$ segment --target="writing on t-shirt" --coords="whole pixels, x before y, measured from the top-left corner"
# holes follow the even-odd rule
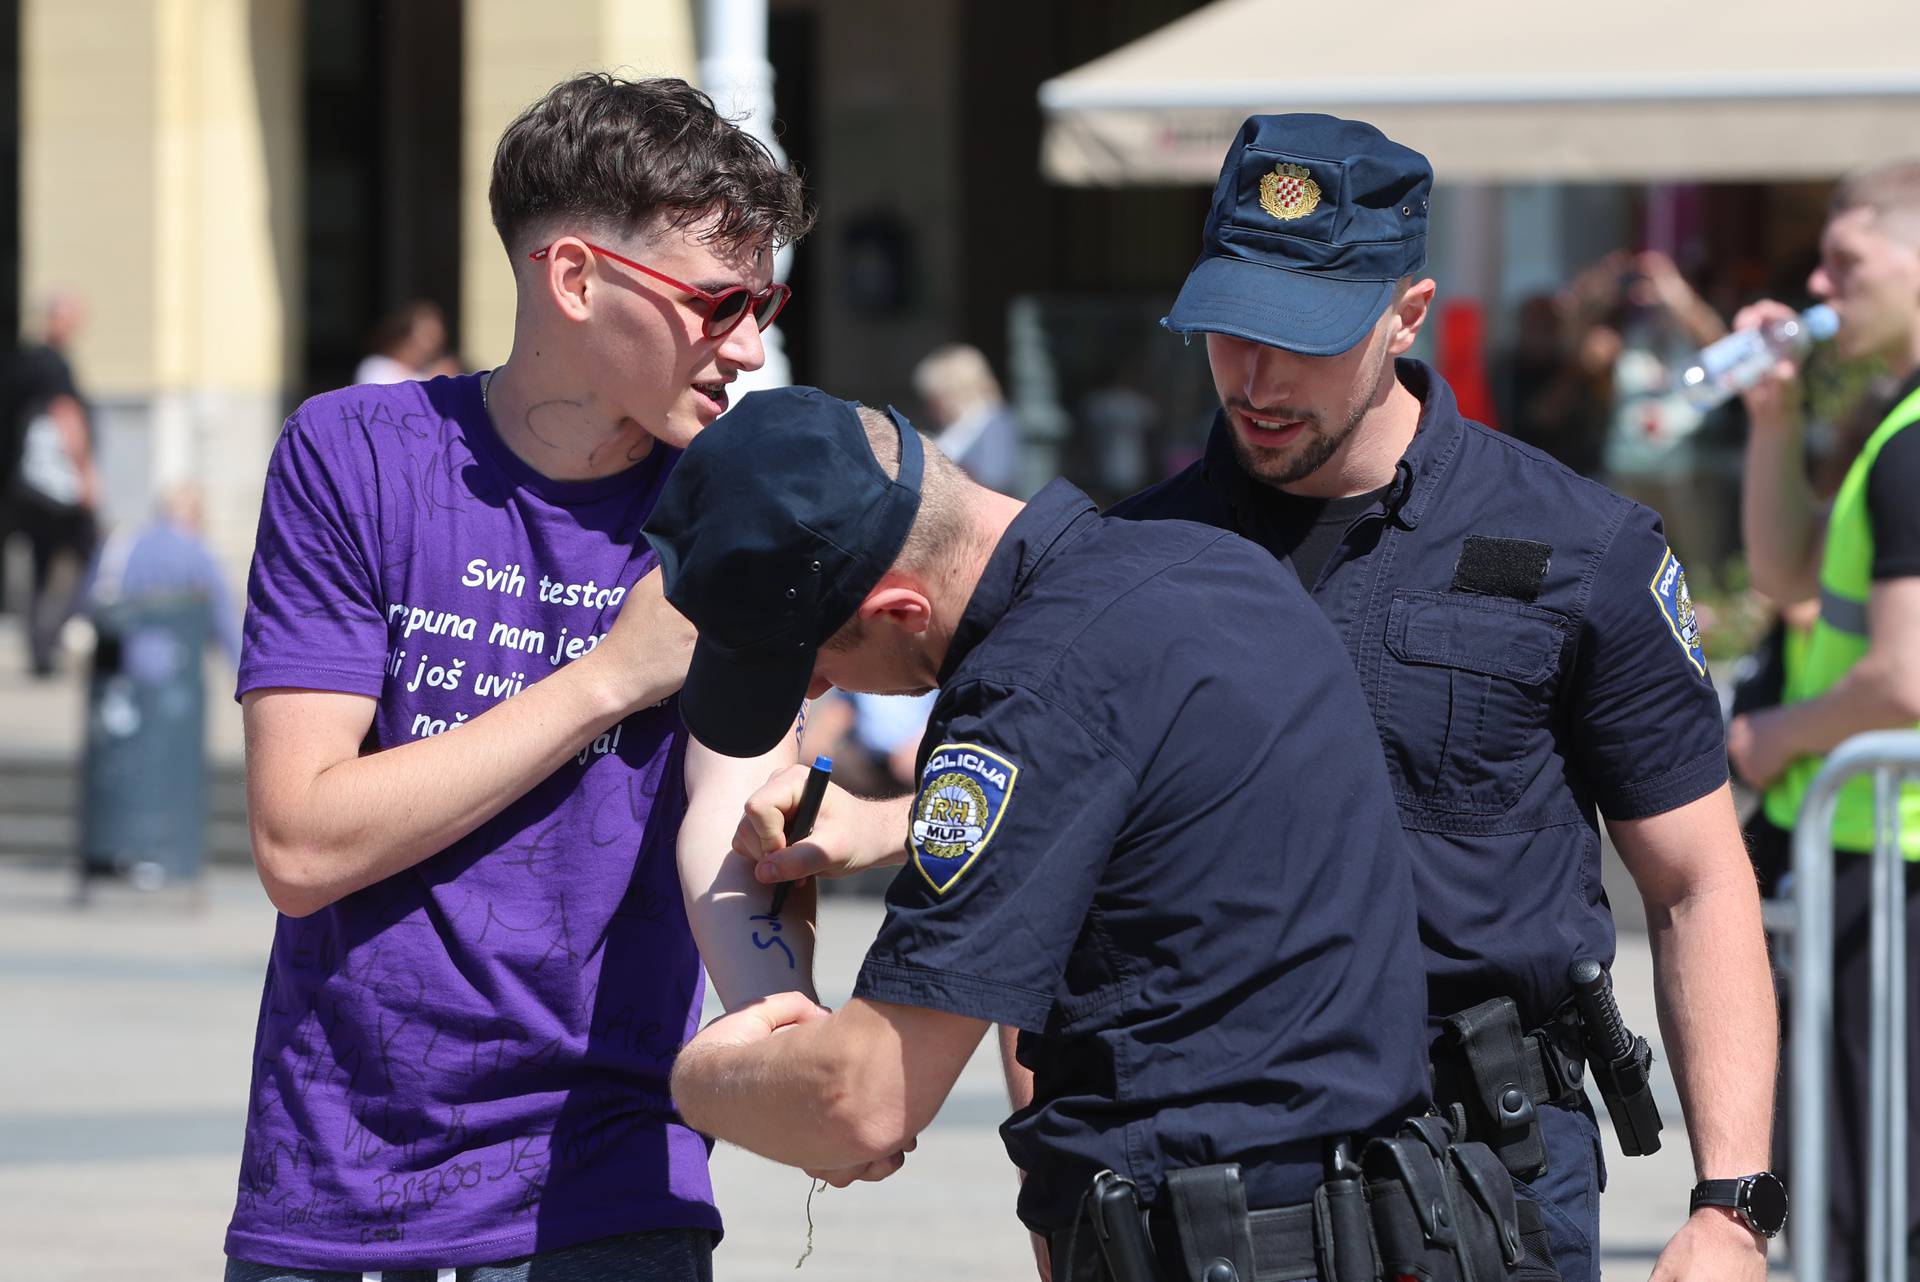
[[[385,608],[390,631],[398,640],[386,656],[387,699],[403,699],[425,690],[464,695],[489,705],[519,694],[531,680],[597,648],[607,632],[594,630],[624,599],[628,588],[595,580],[569,581],[515,562],[499,566],[479,557],[467,561],[458,582],[467,591],[451,608],[415,601],[390,601]],[[550,618],[536,623],[491,616],[486,598],[526,600],[529,596],[541,604],[596,611],[596,617],[584,631],[565,624],[553,628]],[[483,705],[448,711],[442,707],[415,712],[408,729],[413,738],[430,737],[458,727],[484,709]],[[577,763],[618,750],[619,727],[582,748]],[[477,656],[461,652],[457,642],[478,642],[489,648]]]

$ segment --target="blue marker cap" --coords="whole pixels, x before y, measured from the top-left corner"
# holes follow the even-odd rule
[[[817,756],[812,768],[817,771],[831,773],[833,763],[831,758],[824,755]]]

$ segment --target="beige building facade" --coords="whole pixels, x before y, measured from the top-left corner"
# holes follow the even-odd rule
[[[335,0],[20,0],[19,327],[32,336],[45,300],[56,291],[81,295],[90,316],[70,355],[94,408],[110,521],[140,520],[158,487],[193,477],[207,490],[209,537],[237,583],[246,573],[264,469],[284,415],[303,395],[339,380],[338,369],[315,370],[309,320],[328,315],[329,282],[316,280],[315,228],[336,221],[343,188],[306,163],[330,121],[314,118],[315,24],[333,21]],[[412,242],[378,244],[379,226],[365,239],[391,261],[445,250],[435,239],[457,242],[457,303],[448,299],[463,361],[479,369],[503,360],[512,342],[513,284],[488,218],[486,184],[494,140],[512,116],[551,84],[581,69],[615,67],[693,77],[694,0],[454,0],[459,68],[436,81],[458,86],[458,104],[439,104],[458,125],[458,138],[423,141],[457,148],[457,200],[443,200],[458,222],[439,237],[409,226]],[[405,85],[442,50],[406,45],[424,23],[385,23],[387,5],[345,5],[369,14],[367,37]],[[405,98],[391,95],[371,134],[403,134],[410,119]],[[332,140],[350,156],[356,143]]]
[[[491,368],[510,353],[513,279],[489,220],[486,190],[494,143],[512,116],[555,82],[584,69],[700,77],[727,61],[702,20],[764,12],[780,144],[803,172],[820,217],[788,268],[795,295],[780,324],[792,377],[925,418],[910,386],[913,363],[938,345],[972,341],[1010,376],[1009,304],[1022,297],[1122,297],[1124,312],[1098,302],[1095,319],[1145,316],[1183,273],[1206,198],[1202,190],[1095,192],[1051,187],[1039,174],[1040,82],[1192,9],[1202,0],[1056,0],[1039,10],[1023,0],[547,0],[0,0],[19,12],[19,327],[31,335],[43,300],[56,289],[83,295],[92,317],[71,356],[94,402],[109,521],[140,520],[160,486],[191,477],[205,487],[211,539],[237,586],[250,558],[263,472],[285,414],[307,396],[347,382],[377,319],[415,298],[440,304],[464,368]],[[1098,375],[1142,361],[1077,323]],[[1127,328],[1128,342],[1169,352],[1148,319]],[[716,105],[736,118],[753,105],[720,89]]]

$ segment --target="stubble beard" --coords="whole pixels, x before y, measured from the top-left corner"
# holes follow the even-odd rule
[[[1269,486],[1280,487],[1301,481],[1320,470],[1346,443],[1357,429],[1366,411],[1365,405],[1352,413],[1338,429],[1332,432],[1322,430],[1318,415],[1282,409],[1275,415],[1295,418],[1304,423],[1302,440],[1289,451],[1253,445],[1236,431],[1230,434],[1240,467],[1254,479]]]
[[[1302,440],[1289,450],[1267,448],[1250,443],[1237,431],[1230,432],[1235,454],[1242,469],[1256,481],[1277,488],[1302,481],[1324,467],[1355,433],[1375,402],[1381,378],[1391,376],[1392,360],[1383,348],[1364,384],[1369,389],[1350,410],[1344,422],[1333,432],[1322,431],[1320,413],[1281,405],[1262,411],[1264,415],[1303,422]],[[1245,401],[1234,401],[1230,410],[1250,411],[1254,408]]]

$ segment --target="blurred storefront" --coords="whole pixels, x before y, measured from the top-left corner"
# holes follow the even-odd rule
[[[931,347],[961,339],[982,346],[1004,373],[1009,301],[1026,294],[1132,291],[1145,319],[1184,264],[1201,202],[1181,188],[1096,197],[1045,183],[1038,169],[1040,82],[1191,10],[1196,0],[1065,0],[1049,6],[986,0],[543,0],[0,0],[0,110],[0,281],[0,313],[30,331],[40,303],[56,290],[83,296],[92,317],[71,355],[93,401],[109,520],[137,519],[167,482],[191,475],[207,489],[210,539],[237,580],[249,556],[261,475],[284,414],[304,396],[347,382],[380,317],[417,298],[438,303],[463,366],[486,368],[507,355],[513,315],[512,282],[487,218],[486,185],[493,144],[510,116],[554,82],[578,70],[603,67],[731,82],[715,92],[724,111],[750,110],[756,46],[733,28],[758,16],[774,73],[780,143],[808,173],[822,214],[818,232],[790,262],[797,298],[782,329],[793,376],[913,409],[908,372]]]
[[[17,232],[0,223],[18,277],[0,273],[0,302],[30,330],[40,301],[56,289],[82,295],[91,315],[72,357],[94,404],[109,518],[138,519],[159,487],[189,475],[206,487],[209,537],[236,578],[248,562],[264,465],[285,414],[302,396],[348,381],[370,330],[385,313],[416,298],[437,302],[449,318],[455,352],[469,369],[503,359],[512,333],[513,289],[487,216],[486,181],[494,139],[512,115],[549,85],[580,68],[614,65],[692,76],[695,6],[688,0],[217,0],[11,0],[0,19],[18,46],[0,49],[0,74],[17,87],[17,127],[0,129],[0,143],[18,142],[17,166],[0,154],[0,179],[16,182]]]
[[[78,291],[93,307],[74,362],[97,398],[111,516],[138,517],[156,486],[192,474],[208,488],[210,536],[237,577],[246,565],[263,466],[285,412],[303,396],[346,381],[376,320],[414,298],[439,303],[467,369],[503,360],[512,331],[512,282],[487,218],[486,177],[497,133],[523,104],[569,73],[602,66],[717,80],[740,70],[715,51],[733,25],[761,13],[781,146],[807,174],[821,220],[788,269],[796,295],[781,324],[792,377],[917,414],[909,373],[922,354],[956,340],[980,347],[1011,387],[1032,439],[1030,481],[1062,470],[1104,497],[1150,481],[1197,449],[1212,402],[1203,354],[1156,327],[1193,258],[1218,155],[1247,110],[1315,109],[1359,114],[1432,155],[1439,173],[1432,266],[1452,307],[1425,354],[1484,366],[1490,415],[1501,403],[1500,360],[1526,304],[1615,247],[1667,250],[1722,310],[1767,289],[1798,298],[1831,177],[1860,162],[1910,150],[1920,133],[1920,9],[1907,0],[1832,0],[1815,24],[1780,0],[1748,5],[1736,24],[1714,7],[1624,0],[1602,13],[1494,0],[1450,11],[1393,0],[1356,25],[1344,10],[1248,0],[495,0],[0,0],[0,184],[1,314],[26,320],[51,289]],[[731,84],[716,96],[734,113],[753,104]]]

